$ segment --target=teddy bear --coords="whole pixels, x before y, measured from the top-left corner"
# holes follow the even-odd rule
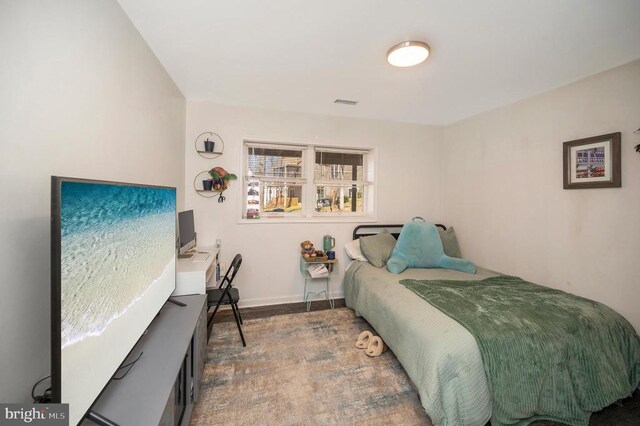
[[[304,241],[299,244],[302,248],[302,256],[306,258],[312,257],[316,257],[316,252],[311,241],[307,240]]]

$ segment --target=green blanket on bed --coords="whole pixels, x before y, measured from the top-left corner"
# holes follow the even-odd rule
[[[535,420],[552,420],[574,425],[587,425],[591,411],[595,412],[632,393],[640,382],[640,339],[631,325],[619,314],[602,304],[557,290],[533,284],[512,276],[500,276],[477,281],[438,281],[404,280],[400,283],[461,324],[473,335],[478,344],[491,390],[493,408],[491,425],[514,425],[527,424]]]

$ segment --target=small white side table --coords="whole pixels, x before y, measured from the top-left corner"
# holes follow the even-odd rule
[[[314,260],[306,260],[308,259],[300,255],[300,270],[305,282],[303,303],[306,303],[307,307],[307,311],[309,311],[311,306],[311,298],[320,296],[324,294],[324,299],[329,302],[331,309],[335,308],[334,299],[330,295],[330,278],[336,274],[338,261],[337,259],[327,259],[318,261]],[[323,264],[327,267],[329,272],[328,275],[320,277],[312,277],[308,270],[309,266]],[[323,290],[316,291],[310,291],[313,287],[314,283],[322,280],[325,285]]]

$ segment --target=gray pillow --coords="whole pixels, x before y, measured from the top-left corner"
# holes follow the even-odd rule
[[[363,254],[372,265],[380,268],[385,266],[387,261],[390,257],[396,244],[396,239],[386,230],[384,230],[380,233],[372,236],[360,237],[360,246]]]
[[[444,252],[447,256],[458,258],[462,258],[461,252],[459,246],[456,236],[455,231],[453,227],[450,227],[445,231],[440,228],[438,228],[443,245]]]

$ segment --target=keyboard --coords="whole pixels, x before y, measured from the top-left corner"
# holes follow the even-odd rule
[[[210,256],[210,252],[198,252],[191,257],[193,263],[194,262],[205,262],[208,258]]]

